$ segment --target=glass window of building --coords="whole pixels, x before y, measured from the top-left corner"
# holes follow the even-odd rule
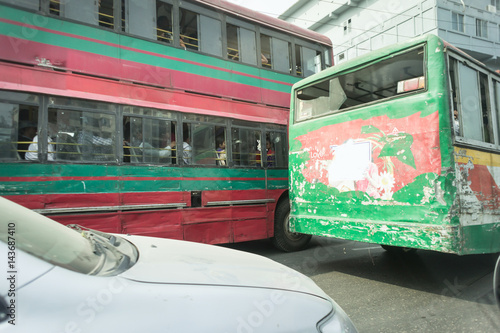
[[[465,32],[464,25],[464,15],[454,12],[452,12],[452,29],[459,32]]]
[[[480,19],[476,19],[476,36],[486,38],[488,37],[487,28],[487,21],[482,20]]]

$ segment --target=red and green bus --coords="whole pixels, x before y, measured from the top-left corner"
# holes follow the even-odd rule
[[[291,230],[296,232],[380,244],[387,250],[425,249],[462,255],[500,252],[500,75],[435,35],[426,35],[377,50],[343,63],[309,77],[294,85],[289,132],[290,153],[289,166],[291,210],[290,217]]]
[[[182,1],[178,0],[86,0],[72,1],[40,0],[0,0],[0,195],[65,224],[75,224],[108,232],[137,234],[187,240],[214,244],[273,238],[276,245],[284,250],[298,249],[307,242],[308,237],[289,233],[287,220],[289,208],[287,167],[288,159],[287,127],[289,116],[290,93],[293,83],[331,65],[331,41],[324,36],[221,0]]]

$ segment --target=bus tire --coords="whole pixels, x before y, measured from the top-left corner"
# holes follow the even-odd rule
[[[412,248],[396,246],[386,245],[381,244],[381,247],[389,253],[394,254],[406,254],[415,253],[416,251],[416,249]]]
[[[290,232],[289,228],[289,224],[290,206],[288,199],[284,200],[281,200],[276,207],[274,225],[274,236],[272,239],[273,245],[278,249],[287,252],[291,252],[300,250],[306,247],[312,237],[311,235]]]
[[[496,303],[500,310],[500,254],[496,263],[494,271],[493,284],[493,289],[496,302]]]

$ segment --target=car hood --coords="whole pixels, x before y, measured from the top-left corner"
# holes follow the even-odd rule
[[[280,289],[311,294],[325,298],[329,298],[311,279],[283,265],[261,256],[218,246],[176,240],[152,238],[140,236],[122,236],[137,247],[140,256],[134,266],[119,275],[124,278],[136,281],[151,283],[214,285]]]

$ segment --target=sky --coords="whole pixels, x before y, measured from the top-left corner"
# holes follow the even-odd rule
[[[258,11],[271,16],[277,17],[294,4],[298,0],[226,0],[228,1],[250,9]]]

